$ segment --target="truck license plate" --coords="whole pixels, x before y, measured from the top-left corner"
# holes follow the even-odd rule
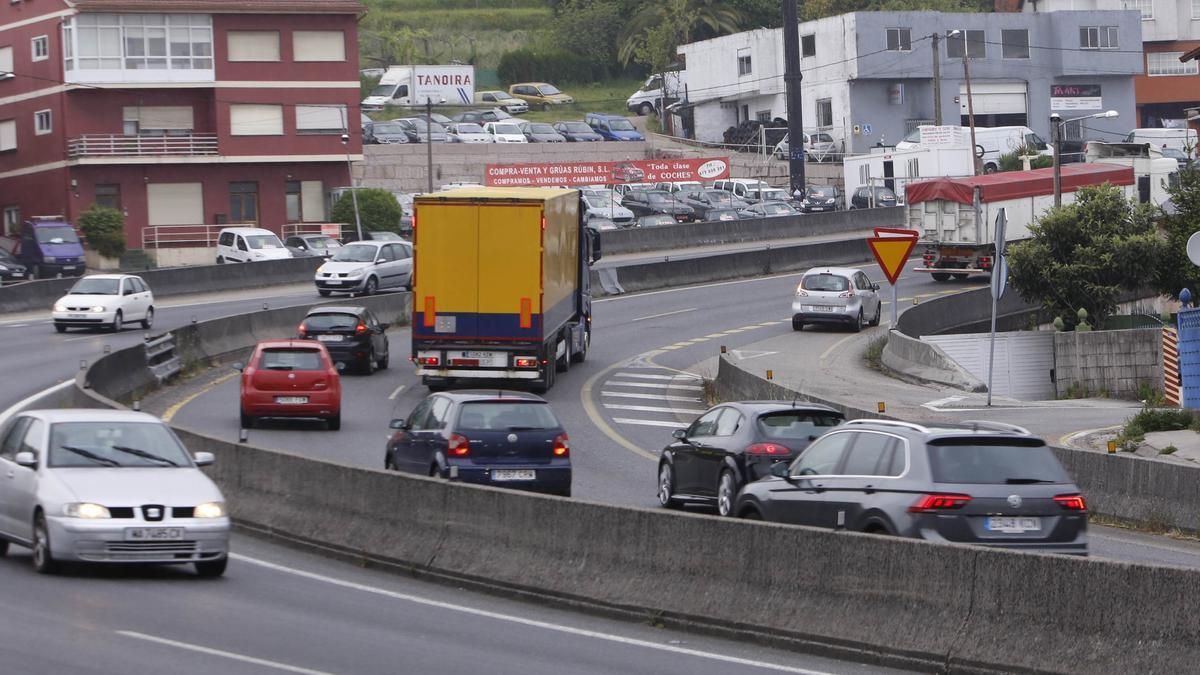
[[[452,365],[458,365],[488,367],[507,367],[507,353],[490,351],[452,351],[447,353],[447,361]]]
[[[184,532],[184,528],[172,527],[150,527],[146,528],[127,528],[125,531],[125,541],[177,541],[183,539]]]

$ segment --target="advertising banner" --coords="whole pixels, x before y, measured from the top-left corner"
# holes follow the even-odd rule
[[[485,180],[487,186],[504,187],[540,187],[564,185],[570,187],[619,183],[642,183],[692,181],[707,181],[728,178],[730,174],[730,163],[728,157],[650,160],[632,160],[616,162],[586,162],[507,164],[487,164]]]

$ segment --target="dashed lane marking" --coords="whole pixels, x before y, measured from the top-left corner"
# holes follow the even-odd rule
[[[659,318],[681,314],[696,311],[697,308],[689,308],[656,314],[632,319],[631,322],[636,322]]]

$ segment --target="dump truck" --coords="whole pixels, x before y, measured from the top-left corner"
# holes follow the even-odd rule
[[[417,373],[428,388],[438,390],[461,380],[485,380],[488,387],[503,382],[525,382],[538,394],[552,388],[557,374],[584,360],[591,341],[592,304],[589,267],[601,257],[599,232],[584,225],[584,208],[578,190],[551,188],[456,188],[417,196],[414,200],[414,278],[412,334],[412,357]]]

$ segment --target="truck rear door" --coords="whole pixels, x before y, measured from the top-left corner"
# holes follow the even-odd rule
[[[541,339],[542,265],[542,204],[497,204],[481,206],[478,229],[478,337],[505,339]]]
[[[473,204],[426,202],[418,206],[418,224],[414,235],[416,251],[413,330],[416,337],[445,338],[477,336],[479,251],[478,244],[479,207]]]

